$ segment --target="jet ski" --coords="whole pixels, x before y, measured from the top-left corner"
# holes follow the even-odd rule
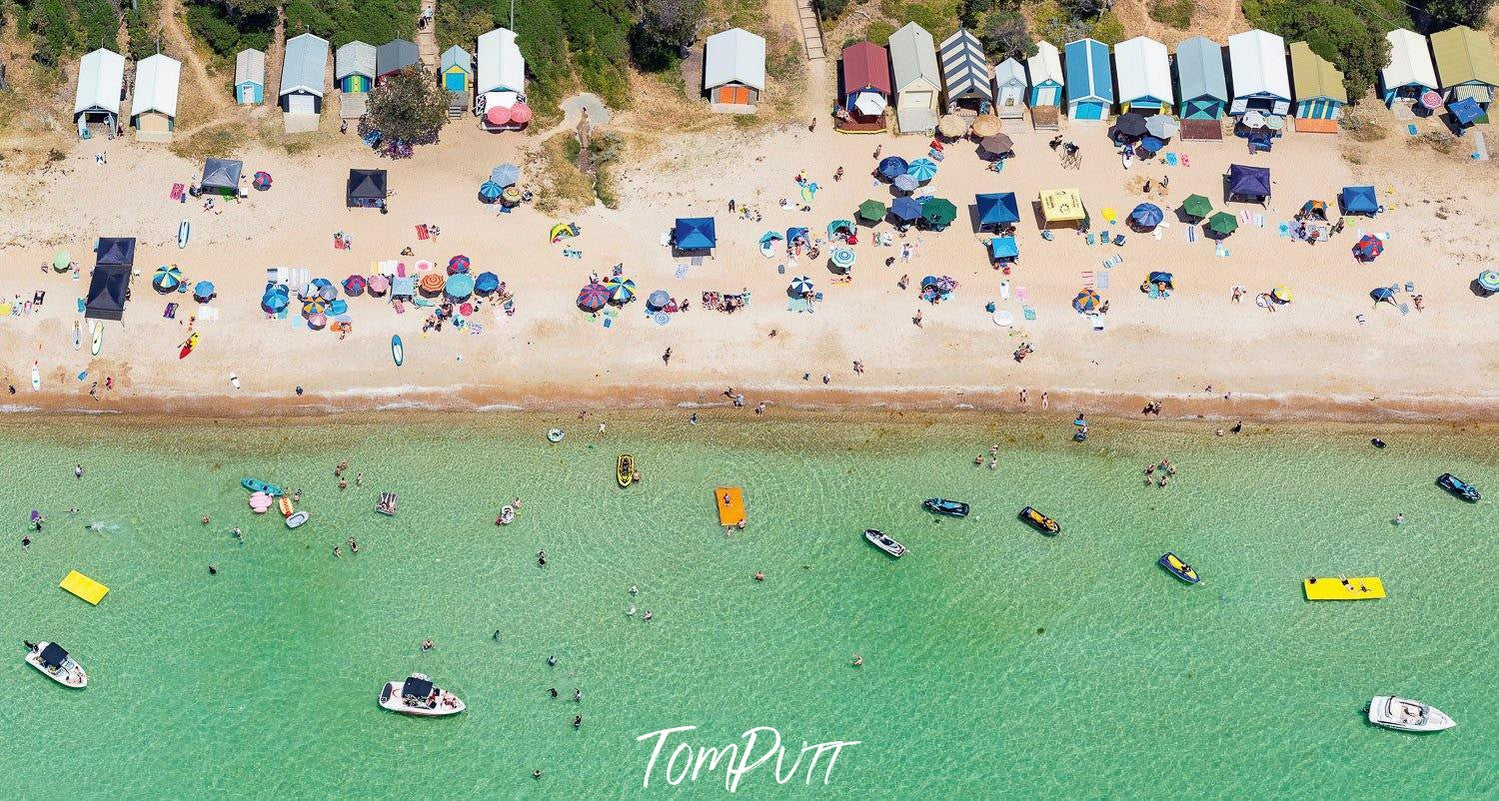
[[[1193,568],[1181,560],[1172,552],[1168,552],[1159,559],[1158,563],[1170,573],[1188,584],[1195,584],[1201,581]]]
[[[1026,506],[1019,512],[1019,518],[1036,528],[1044,534],[1050,536],[1056,536],[1060,531],[1060,526],[1057,521],[1035,510],[1031,506]]]
[[[1455,496],[1468,502],[1475,503],[1481,500],[1481,494],[1477,488],[1448,473],[1444,473],[1436,480],[1436,484]]]
[[[930,498],[923,501],[923,507],[931,513],[960,518],[966,517],[969,512],[969,504],[942,498]]]

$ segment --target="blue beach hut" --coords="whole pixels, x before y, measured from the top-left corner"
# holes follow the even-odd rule
[[[443,89],[449,92],[465,93],[471,90],[473,57],[470,53],[460,46],[454,45],[442,54],[441,61],[441,79]]]
[[[1056,47],[1048,42],[1042,41],[1036,44],[1036,55],[1027,59],[1026,65],[1029,76],[1030,92],[1029,105],[1033,108],[1039,107],[1060,106],[1064,87],[1064,74],[1059,53]]]
[[[1016,197],[1013,192],[979,194],[975,196],[975,204],[978,215],[978,224],[981,229],[986,227],[1017,223],[1020,219]]]
[[[1374,186],[1348,186],[1343,188],[1339,198],[1339,204],[1343,213],[1347,215],[1359,215],[1374,216],[1378,213],[1379,205],[1376,192]]]
[[[1090,37],[1068,43],[1064,49],[1066,73],[1066,89],[1069,117],[1074,120],[1103,120],[1107,118],[1114,101],[1113,87],[1108,46]]]
[[[716,232],[715,219],[711,217],[677,218],[673,230],[672,242],[674,250],[681,252],[710,252],[716,245]]]
[[[1183,120],[1219,120],[1230,99],[1224,66],[1222,48],[1212,40],[1199,36],[1182,41],[1177,45],[1175,65],[1179,90],[1179,113]]]
[[[265,67],[265,55],[263,51],[252,49],[247,49],[239,52],[236,57],[235,99],[238,105],[260,105],[264,99]]]

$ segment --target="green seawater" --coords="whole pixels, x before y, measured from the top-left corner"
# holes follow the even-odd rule
[[[1449,429],[1381,428],[1388,450],[1369,447],[1370,430],[1323,426],[1263,428],[1219,439],[1208,425],[1095,423],[1088,443],[1071,443],[1069,419],[808,416],[782,420],[713,410],[694,428],[683,413],[608,417],[608,433],[566,415],[364,415],[291,422],[9,418],[0,422],[1,587],[0,754],[14,798],[533,798],[727,797],[722,768],[670,787],[663,755],[644,790],[650,745],[635,738],[666,727],[696,725],[683,742],[723,747],[754,726],[775,726],[797,754],[802,742],[851,741],[834,766],[776,785],[773,760],[741,779],[739,797],[1493,798],[1499,787],[1499,596],[1496,504],[1457,502],[1432,484],[1449,469],[1499,497],[1499,438]],[[468,701],[466,713],[441,721],[400,717],[376,707],[381,685],[419,670]],[[1360,715],[1371,695],[1391,693],[1427,700],[1459,720],[1458,729],[1426,737],[1374,729]],[[304,489],[311,522],[295,532],[246,508],[245,475]],[[22,663],[22,639],[61,641],[91,672],[86,691],[64,690]],[[1303,576],[1382,575],[1390,597],[1372,602],[1308,604],[1301,596]],[[745,486],[751,525],[729,539],[716,525],[710,491],[718,484]],[[56,586],[75,567],[111,586],[96,608]],[[973,503],[968,520],[934,519],[918,503],[937,494]],[[1015,520],[1026,503],[1061,519],[1063,535],[1046,539]],[[1155,565],[1168,549],[1195,565],[1205,581],[1189,588]],[[615,454],[635,453],[646,480],[628,491],[614,485]],[[909,546],[898,562],[868,547],[860,533],[873,525]],[[1143,487],[1141,467],[1165,456],[1180,468],[1168,489]],[[500,505],[519,495],[525,504],[515,525],[492,525]],[[19,546],[31,508],[49,518],[27,551]],[[339,491],[332,471],[345,458],[365,485]],[[372,512],[379,491],[400,493],[397,518]],[[991,443],[1001,445],[1000,470],[972,466]],[[557,446],[541,436],[553,424],[569,432]],[[624,613],[633,604],[656,615],[650,623]],[[362,552],[331,554],[351,535]]]

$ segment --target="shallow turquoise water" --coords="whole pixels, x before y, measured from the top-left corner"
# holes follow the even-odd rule
[[[1447,469],[1499,494],[1497,442],[1434,430],[1382,431],[1392,447],[1375,452],[1361,430],[1278,429],[1219,439],[1199,427],[1097,425],[1087,445],[1066,442],[1070,425],[978,417],[851,422],[834,416],[772,421],[715,411],[690,428],[676,415],[614,418],[602,438],[591,422],[535,416],[347,418],[323,422],[130,425],[98,419],[0,421],[0,506],[8,520],[0,626],[14,653],[0,670],[0,758],[26,796],[145,797],[626,797],[639,795],[650,749],[637,735],[689,724],[694,745],[727,745],[753,726],[775,726],[798,749],[801,742],[849,741],[824,787],[822,769],[777,788],[769,764],[743,778],[738,794],[894,797],[1335,797],[1353,794],[1493,798],[1499,693],[1494,503],[1460,504],[1431,485]],[[470,703],[457,719],[413,721],[376,708],[380,684],[420,669]],[[1457,730],[1423,738],[1369,728],[1359,712],[1372,694],[1393,692],[1434,702],[1461,722]],[[313,521],[295,533],[246,509],[245,474],[304,489]],[[20,662],[22,638],[60,640],[90,669],[91,687],[80,693],[57,688]],[[1300,596],[1303,575],[1381,574],[1391,597],[1360,604],[1307,604]],[[751,527],[727,540],[712,518],[711,486],[746,486]],[[725,796],[722,770],[670,789],[657,766],[650,795]],[[96,609],[56,588],[73,567],[113,588]],[[963,522],[930,518],[917,502],[935,494],[971,500],[975,513]],[[1026,502],[1062,519],[1063,536],[1043,539],[1013,518]],[[1154,565],[1168,548],[1198,567],[1205,583],[1186,588]],[[647,481],[625,492],[612,485],[614,454],[635,452]],[[868,525],[894,533],[911,551],[895,563],[861,541]],[[1139,468],[1167,456],[1181,468],[1169,489],[1143,488]],[[28,552],[18,546],[31,507],[50,517]],[[366,484],[339,492],[331,468],[346,457]],[[526,499],[518,524],[492,526],[499,505],[516,495]],[[401,493],[399,518],[372,513],[377,492]],[[998,472],[970,464],[992,442],[1004,447]],[[570,435],[549,446],[540,433],[560,421]],[[362,544],[358,556],[330,553],[351,534]],[[631,602],[657,615],[650,624],[623,614]],[[224,531],[244,527],[243,547]]]

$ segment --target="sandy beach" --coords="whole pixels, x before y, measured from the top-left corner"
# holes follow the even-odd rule
[[[16,387],[8,408],[220,415],[416,406],[466,409],[643,407],[724,403],[730,386],[752,406],[986,408],[1039,407],[1043,391],[1053,408],[1134,414],[1153,399],[1172,417],[1479,419],[1499,408],[1497,300],[1474,295],[1469,282],[1489,261],[1495,165],[1432,151],[1381,111],[1375,117],[1392,130],[1383,141],[1360,143],[1345,135],[1287,134],[1270,154],[1247,155],[1242,141],[1171,143],[1190,167],[1141,161],[1126,171],[1100,125],[1066,124],[1062,134],[1081,148],[1081,169],[1065,169],[1047,143],[1051,133],[1010,122],[1016,154],[999,173],[987,170],[970,141],[951,144],[929,191],[958,205],[960,219],[944,232],[914,231],[891,248],[876,247],[862,229],[851,284],[834,284],[827,263],[762,258],[756,243],[765,231],[805,225],[817,236],[868,198],[889,201],[889,187],[873,182],[874,154],[925,157],[927,138],[838,134],[829,123],[745,130],[728,126],[656,139],[622,162],[619,207],[550,218],[527,205],[505,216],[477,201],[476,190],[496,163],[525,161],[541,137],[484,135],[468,119],[448,126],[440,143],[399,162],[375,158],[352,134],[295,156],[261,149],[227,155],[275,176],[274,188],[210,211],[169,199],[171,184],[195,182],[203,165],[132,141],[80,142],[44,171],[0,171],[0,297],[21,302],[44,290],[46,303],[28,314],[0,319],[0,382]],[[267,318],[258,305],[268,267],[293,265],[338,282],[385,259],[446,261],[457,253],[498,274],[515,296],[513,317],[487,304],[469,329],[422,333],[423,309],[397,314],[381,299],[352,298],[353,331],[346,339]],[[137,236],[136,276],[123,323],[109,323],[99,358],[71,342],[97,236]],[[1169,212],[1160,237],[1131,232],[1124,247],[1090,245],[1066,228],[1045,242],[1030,206],[1040,189],[1078,187],[1099,231],[1105,206],[1123,216],[1147,198]],[[1335,202],[1341,186],[1373,183],[1388,211],[1373,219],[1349,218],[1346,232],[1316,246],[1277,235],[1277,227],[1311,198]],[[645,295],[660,288],[693,306],[658,326],[633,302],[606,326],[574,305],[579,286],[618,263]],[[969,217],[975,192],[1015,191],[1021,203],[1020,260],[1008,277],[993,269]],[[219,319],[194,323],[202,342],[189,358],[177,357],[196,303],[152,292],[150,273],[161,264],[178,264],[190,282],[214,281]],[[1232,213],[1262,214],[1225,241],[1228,257],[1216,257],[1211,239],[1188,242],[1173,210],[1193,192]],[[659,244],[675,216],[717,216],[717,255],[694,267]],[[389,214],[343,208],[344,181],[350,167],[387,168],[393,193]],[[1223,202],[1222,176],[1231,162],[1270,167],[1274,194],[1268,206]],[[1106,331],[1094,331],[1070,303],[1089,278],[1108,273]],[[826,297],[811,314],[788,311],[786,284],[795,275],[809,275]],[[951,275],[960,284],[951,300],[932,306],[917,298],[918,281],[925,275]],[[1370,289],[1410,282],[1424,310],[1372,303]],[[1370,265],[1353,261],[1356,231],[1388,233],[1386,252]],[[748,291],[753,303],[731,315],[703,308],[701,293]],[[1137,290],[1148,272],[1173,271],[1176,293],[1153,300]],[[794,179],[802,171],[820,187],[808,213],[779,203],[800,198]],[[1279,284],[1294,289],[1294,302],[1269,313],[1252,299]],[[83,265],[80,279],[40,269],[61,248]],[[556,222],[576,222],[582,235],[555,245],[547,233]],[[1015,327],[998,327],[984,306],[991,301],[1014,314]],[[638,111],[615,120],[626,133],[651,127]],[[405,366],[393,365],[388,342],[397,333],[406,341]],[[179,250],[174,236],[181,218],[192,223],[191,244]],[[439,224],[440,241],[418,241],[415,225]],[[727,211],[731,199],[760,213],[758,222]],[[907,242],[915,248],[910,261],[884,265]],[[1010,355],[1023,340],[1036,349],[1022,364]],[[353,235],[352,251],[332,248],[338,231]],[[183,303],[174,320],[162,317],[169,299]],[[42,377],[40,392],[30,390],[33,362]],[[1242,304],[1230,299],[1235,285],[1249,290]],[[1022,294],[1038,319],[1022,319]]]

